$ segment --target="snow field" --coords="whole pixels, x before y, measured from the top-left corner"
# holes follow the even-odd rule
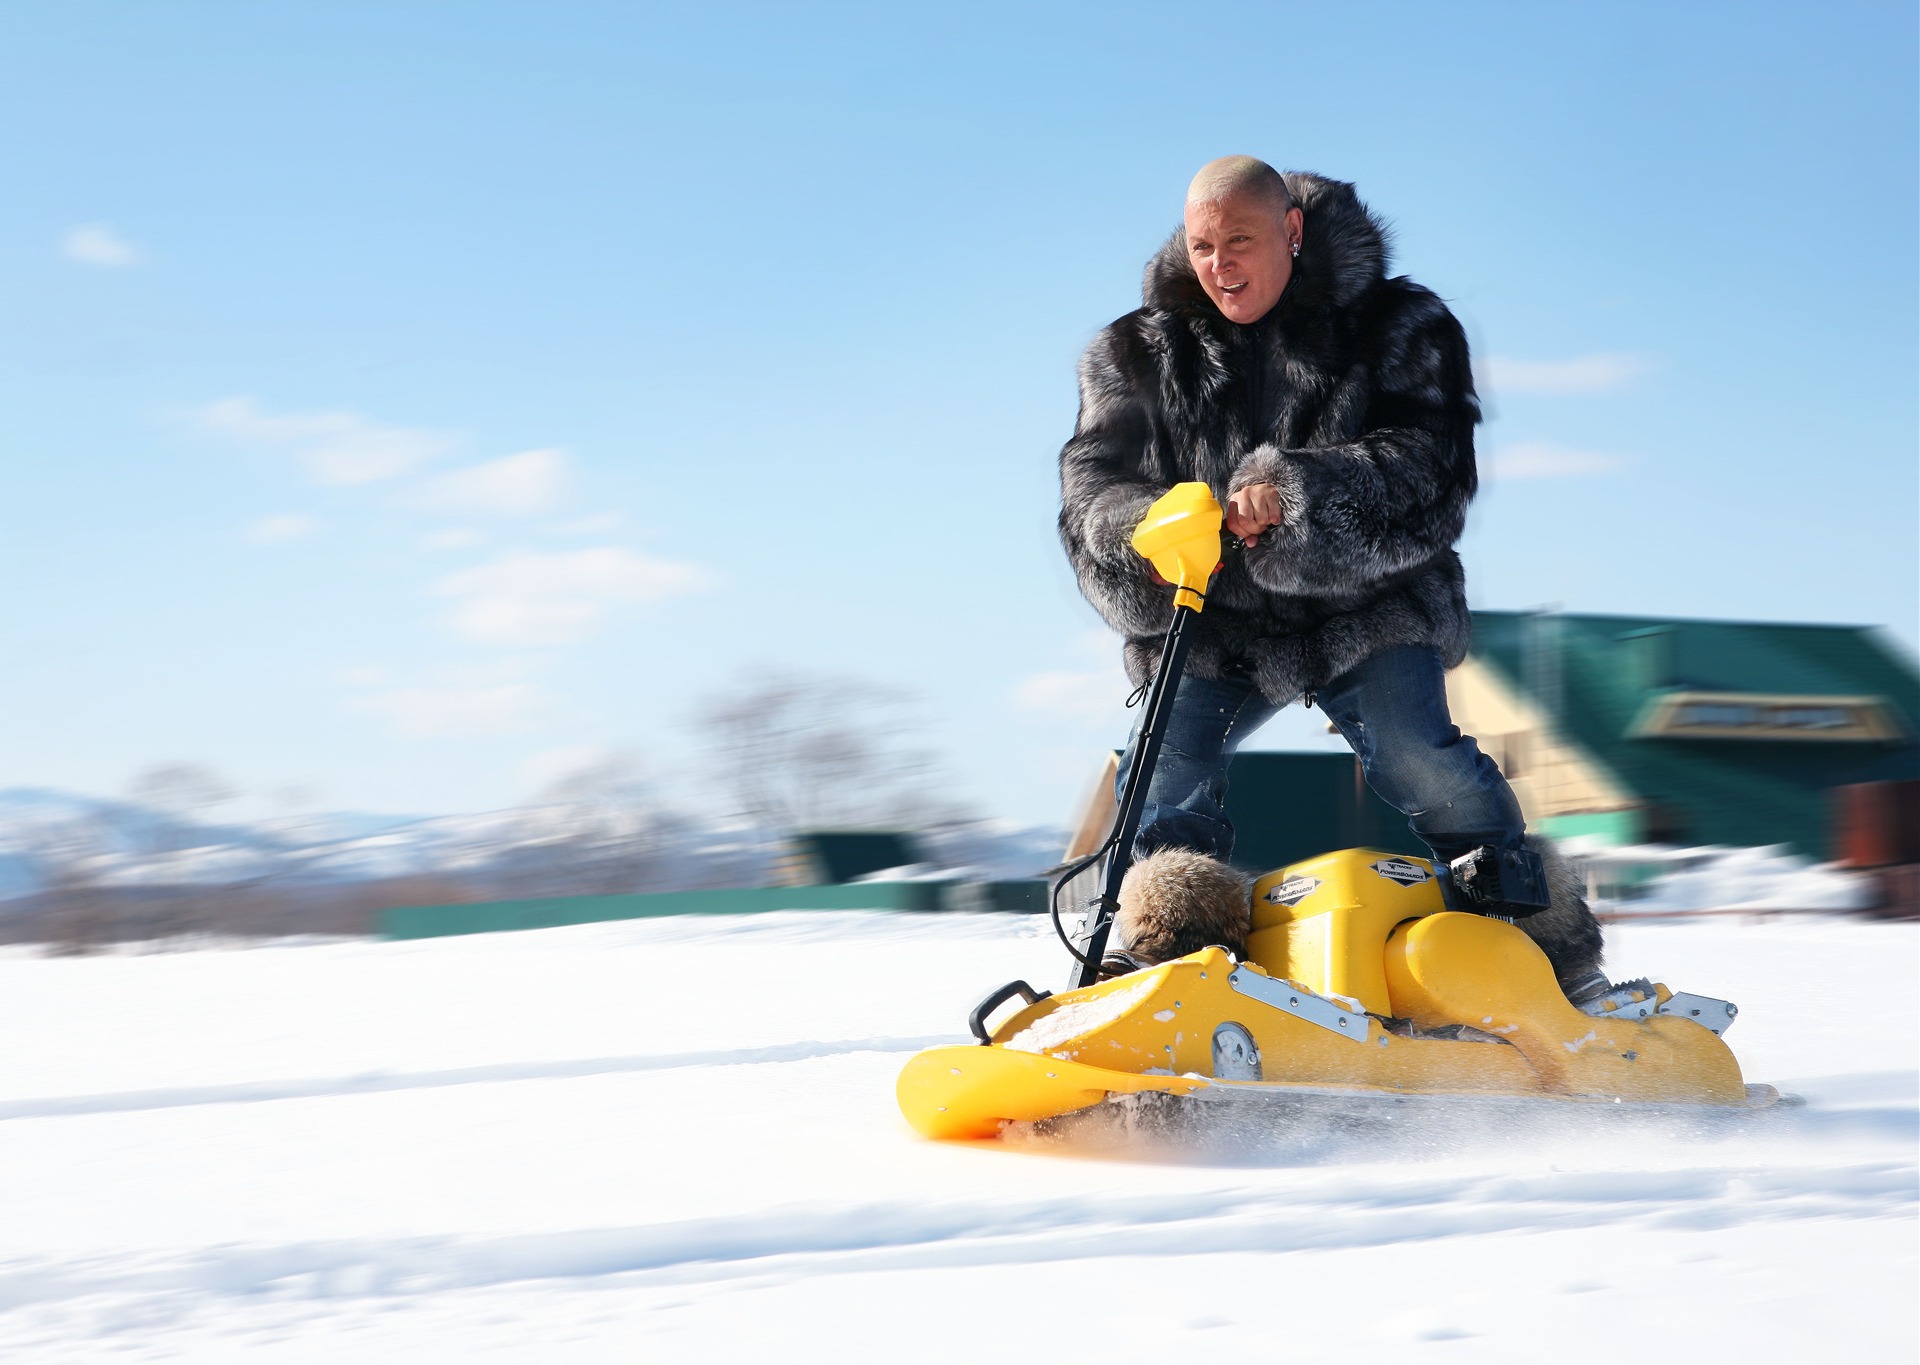
[[[1058,1360],[1268,1359],[1304,1350],[1445,1362],[1583,1358],[1569,1341],[1781,1359],[1912,1360],[1915,1350],[1917,927],[1806,918],[1615,926],[1609,962],[1742,1005],[1731,1040],[1749,1077],[1806,1095],[1809,1107],[1737,1126],[1606,1121],[1591,1128],[1417,1133],[1120,1154],[1043,1144],[938,1146],[912,1136],[893,1105],[892,1078],[911,1050],[958,1037],[972,1001],[1011,976],[1056,986],[1066,959],[1035,918],[871,914],[663,920],[405,943],[318,943],[75,959],[0,957],[0,1359],[372,1360],[969,1360],[1016,1351]]]

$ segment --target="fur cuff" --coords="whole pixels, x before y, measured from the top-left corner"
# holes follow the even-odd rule
[[[1085,551],[1074,563],[1082,592],[1109,625],[1129,638],[1164,634],[1170,627],[1172,616],[1172,591],[1153,582],[1146,560],[1131,547],[1131,534],[1157,496],[1152,490],[1114,490],[1099,499],[1082,522]]]
[[[1264,533],[1248,553],[1249,570],[1256,583],[1270,591],[1299,592],[1307,585],[1299,566],[1307,562],[1310,507],[1306,484],[1306,473],[1301,460],[1270,444],[1262,444],[1249,453],[1237,467],[1230,484],[1230,493],[1263,482],[1276,488],[1282,521]]]
[[[1247,554],[1248,572],[1257,585],[1271,592],[1300,596],[1351,597],[1424,563],[1450,548],[1462,533],[1471,487],[1442,470],[1447,452],[1430,432],[1381,432],[1350,445],[1286,451],[1268,445],[1255,448],[1236,468],[1231,485],[1234,490],[1259,482],[1273,483],[1279,494],[1284,520],[1261,536]]]
[[[1146,561],[1132,548],[1131,535],[1159,495],[1151,490],[1115,489],[1100,497],[1085,521],[1086,540],[1090,553],[1110,567],[1136,569],[1145,577]]]
[[[1307,504],[1303,477],[1298,462],[1277,446],[1263,443],[1248,453],[1237,466],[1229,483],[1229,494],[1259,483],[1271,484],[1278,491],[1284,526],[1299,526],[1307,514]]]

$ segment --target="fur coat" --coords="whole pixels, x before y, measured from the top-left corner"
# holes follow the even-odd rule
[[[1450,668],[1465,656],[1470,632],[1462,567],[1454,550],[1476,482],[1472,434],[1479,417],[1464,332],[1437,295],[1404,277],[1387,277],[1387,234],[1348,184],[1300,172],[1284,177],[1305,221],[1292,279],[1272,311],[1249,326],[1228,321],[1205,294],[1187,257],[1184,232],[1176,232],[1146,268],[1142,306],[1103,329],[1082,357],[1078,426],[1062,451],[1060,534],[1084,595],[1125,639],[1128,671],[1137,685],[1150,675],[1171,618],[1171,591],[1155,584],[1128,539],[1147,508],[1175,482],[1204,480],[1220,500],[1254,482],[1275,484],[1285,519],[1248,550],[1232,539],[1195,629],[1187,668],[1198,676],[1249,675],[1270,700],[1285,705],[1393,644],[1431,645]]]

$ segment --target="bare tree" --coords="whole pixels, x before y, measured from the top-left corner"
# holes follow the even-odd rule
[[[711,744],[716,775],[739,814],[770,833],[785,835],[808,829],[861,827],[918,828],[964,818],[933,752],[914,743],[919,726],[911,698],[903,692],[856,680],[787,673],[747,684],[710,704],[698,719]]]
[[[148,866],[148,877],[170,887],[148,898],[146,936],[157,938],[190,933],[204,926],[203,894],[180,886],[188,881],[183,854],[206,843],[204,824],[210,811],[234,799],[235,791],[206,766],[177,760],[152,766],[139,773],[130,784],[129,795],[137,808],[127,813],[123,834],[130,850]]]
[[[136,776],[130,785],[130,794],[134,800],[182,816],[230,802],[237,793],[216,774],[201,764],[177,761],[151,766]]]
[[[97,814],[81,814],[40,823],[29,835],[25,849],[40,887],[38,894],[48,951],[64,954],[81,954],[93,951],[122,936],[118,900],[105,883],[104,872],[115,836],[110,821]]]
[[[200,846],[201,827],[210,811],[234,799],[234,791],[208,768],[194,762],[164,762],[140,772],[127,788],[127,795],[144,811],[144,821],[128,831],[136,852],[160,862],[179,862],[179,854]]]
[[[513,846],[496,862],[493,873],[509,895],[611,895],[651,889],[664,878],[669,860],[667,821],[659,810],[637,759],[632,754],[613,752],[552,781],[520,818]]]

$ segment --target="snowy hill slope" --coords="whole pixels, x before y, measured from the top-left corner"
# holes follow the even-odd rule
[[[939,1146],[916,1140],[894,1111],[891,1082],[908,1052],[956,1037],[972,1000],[1013,975],[1052,983],[1063,956],[1028,917],[783,914],[740,920],[663,920],[409,943],[359,942],[66,959],[0,953],[0,1358],[49,1362],[151,1352],[202,1361],[924,1360],[1166,1361],[1301,1358],[1517,1362],[1650,1350],[1666,1358],[1911,1360],[1916,1218],[1916,974],[1920,927],[1790,917],[1762,925],[1636,924],[1613,931],[1611,962],[1742,1003],[1732,1041],[1749,1075],[1806,1095],[1809,1108],[1719,1130],[1614,1122],[1589,1130],[1411,1134],[1391,1146],[1331,1135],[1307,1144],[1251,1139],[1200,1155],[1070,1155],[1049,1147]]]

